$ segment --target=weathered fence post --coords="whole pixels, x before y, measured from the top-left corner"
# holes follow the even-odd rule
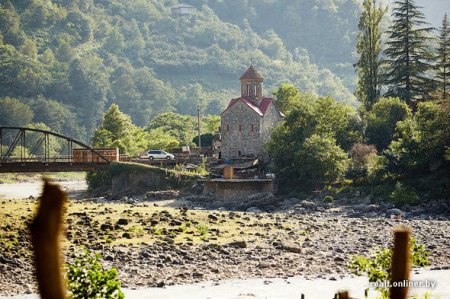
[[[343,292],[339,292],[338,295],[338,299],[349,299],[349,293],[346,291],[341,291]]]
[[[59,240],[62,228],[63,215],[64,205],[66,201],[66,194],[56,185],[51,184],[45,180],[44,189],[40,201],[39,209],[30,227],[35,260],[36,273],[40,294],[42,299],[66,299],[66,289],[61,267],[60,244]]]
[[[404,226],[401,226],[394,229],[394,248],[392,257],[391,272],[391,278],[390,299],[406,299],[408,291],[408,283],[410,272],[410,253],[409,246],[411,230]]]

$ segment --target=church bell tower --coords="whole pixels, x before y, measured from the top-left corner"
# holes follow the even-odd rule
[[[241,97],[249,97],[254,100],[256,100],[262,97],[262,84],[264,80],[264,79],[256,70],[253,66],[250,66],[244,74],[240,77],[241,85]]]

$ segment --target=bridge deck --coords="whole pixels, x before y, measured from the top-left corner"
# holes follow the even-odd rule
[[[40,162],[15,162],[11,163],[4,163],[0,164],[0,173],[8,173],[31,172],[77,172],[92,171],[96,170],[105,169],[109,166],[109,163],[81,163],[59,162],[46,163]]]

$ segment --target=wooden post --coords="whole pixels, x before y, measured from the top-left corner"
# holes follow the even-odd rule
[[[56,185],[51,184],[45,180],[44,189],[40,201],[39,209],[30,227],[35,259],[36,274],[41,298],[46,299],[66,299],[66,293],[65,282],[62,275],[59,239],[62,227],[63,210],[66,199],[66,194]]]
[[[392,257],[391,272],[391,278],[390,299],[407,299],[408,287],[407,282],[409,281],[410,269],[410,251],[409,246],[411,230],[404,226],[401,226],[394,229],[394,248]]]
[[[234,173],[233,167],[228,165],[224,167],[223,172],[224,179],[233,179]]]
[[[346,291],[341,291],[343,292],[339,292],[337,297],[339,298],[337,299],[349,299],[349,293]]]

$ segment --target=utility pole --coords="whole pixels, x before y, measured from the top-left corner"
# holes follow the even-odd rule
[[[198,144],[200,151],[202,146],[201,143],[201,134],[200,117],[200,107],[201,106],[197,105],[197,117],[198,133]]]

